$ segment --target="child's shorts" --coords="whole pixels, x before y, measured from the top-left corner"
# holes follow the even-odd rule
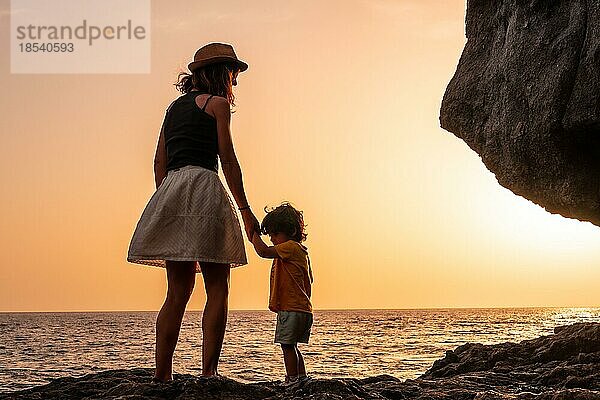
[[[277,311],[277,322],[275,336],[275,343],[286,344],[295,344],[299,342],[308,343],[310,334],[311,327],[313,322],[313,317],[312,313],[291,311]]]

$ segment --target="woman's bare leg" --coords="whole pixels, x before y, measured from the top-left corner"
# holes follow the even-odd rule
[[[158,315],[156,323],[156,346],[155,359],[156,365],[155,378],[165,381],[172,380],[172,364],[173,354],[176,346],[185,309],[193,290],[195,282],[195,262],[191,261],[166,261],[166,266],[168,286],[167,295],[164,303]]]
[[[229,287],[230,281],[230,268],[228,264],[202,263],[201,266],[207,298],[202,318],[202,330],[203,334],[202,347],[202,375],[207,376],[212,376],[217,374],[217,368],[224,337],[227,320]]]

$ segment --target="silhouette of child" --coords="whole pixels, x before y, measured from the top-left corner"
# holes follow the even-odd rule
[[[307,248],[300,243],[307,239],[304,227],[303,213],[286,202],[266,213],[260,228],[260,232],[255,231],[251,240],[257,253],[260,257],[273,259],[270,277],[269,309],[277,314],[277,322],[275,334],[275,343],[279,343],[282,349],[286,373],[285,385],[303,383],[308,379],[303,358],[297,343],[308,343],[313,320],[311,298],[311,286],[313,279]],[[261,233],[269,235],[273,246],[267,246],[261,238]]]

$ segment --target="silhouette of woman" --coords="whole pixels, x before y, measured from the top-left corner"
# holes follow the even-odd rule
[[[154,169],[157,188],[144,209],[131,239],[127,258],[129,262],[166,268],[168,287],[166,298],[156,320],[156,369],[153,381],[164,382],[172,380],[172,360],[186,306],[193,291],[196,273],[202,272],[207,299],[202,318],[202,376],[218,376],[217,369],[227,321],[230,268],[247,264],[242,233],[235,209],[218,175],[219,159],[228,186],[241,213],[247,235],[250,239],[258,223],[248,204],[244,190],[241,169],[234,150],[230,129],[231,107],[234,103],[233,87],[237,84],[237,75],[249,66],[238,59],[231,44],[212,43],[198,49],[188,67],[191,73],[180,72],[176,87],[184,94],[171,103],[167,110],[162,126],[154,160]]]

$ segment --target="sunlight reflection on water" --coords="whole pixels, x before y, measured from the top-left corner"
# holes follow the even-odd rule
[[[363,377],[381,374],[393,375],[403,379],[417,377],[426,371],[435,360],[444,356],[445,351],[467,342],[490,344],[510,341],[515,342],[553,333],[553,327],[579,322],[600,322],[600,308],[529,308],[525,309],[477,309],[316,311],[310,344],[301,346],[310,373],[317,377]],[[156,312],[113,312],[109,313],[0,313],[0,391],[18,390],[46,383],[52,378],[64,376],[78,376],[102,370],[154,366],[154,327]],[[241,381],[277,380],[282,378],[283,366],[279,348],[273,342],[274,314],[266,311],[231,311],[220,366],[221,373]],[[201,361],[201,312],[186,312],[174,360],[174,373],[198,374]]]

